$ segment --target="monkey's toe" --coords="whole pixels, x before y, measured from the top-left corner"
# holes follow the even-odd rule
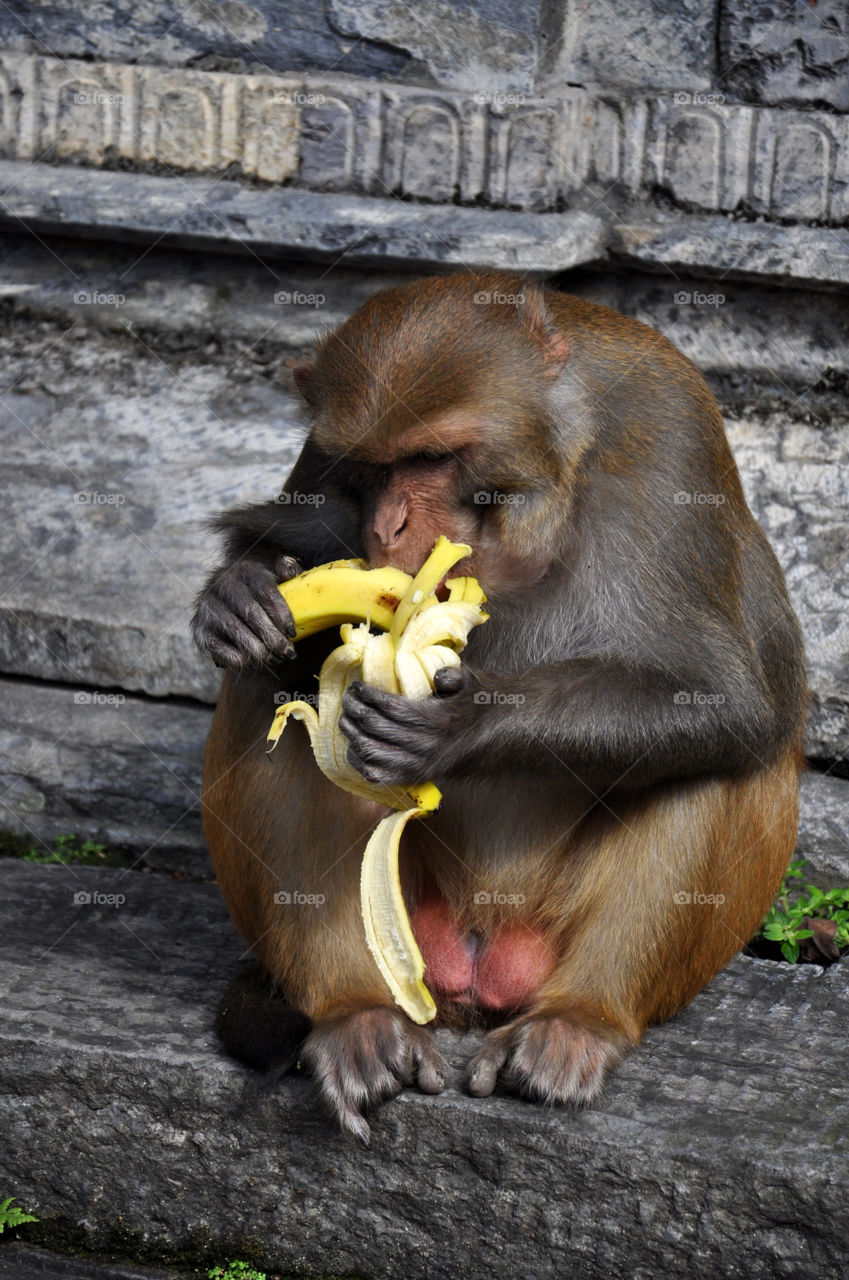
[[[602,1032],[584,1023],[577,1015],[531,1016],[492,1032],[485,1038],[482,1048],[469,1065],[467,1076],[467,1091],[474,1096],[489,1096],[499,1080],[507,1089],[530,1099],[548,1104],[586,1104],[593,1100],[601,1090],[605,1076],[621,1057],[625,1046],[625,1038],[614,1032]]]
[[[315,1027],[305,1043],[302,1055],[317,1081],[322,1095],[344,1130],[368,1145],[371,1133],[363,1112],[379,1103],[397,1095],[405,1085],[416,1085],[425,1093],[438,1093],[444,1088],[447,1068],[435,1045],[431,1032],[410,1022],[404,1015],[393,1009],[380,1007],[360,1011]]]

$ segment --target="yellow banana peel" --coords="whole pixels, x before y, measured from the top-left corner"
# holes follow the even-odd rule
[[[433,782],[406,789],[369,784],[347,761],[348,742],[338,726],[343,696],[354,680],[417,700],[431,695],[436,671],[458,665],[471,628],[487,620],[484,593],[474,577],[445,578],[451,568],[472,550],[441,536],[415,578],[391,567],[369,570],[363,561],[339,561],[307,571],[279,587],[291,610],[296,626],[296,640],[339,624],[342,643],[326,658],[319,676],[318,711],[302,700],[278,706],[268,738],[273,749],[290,717],[304,722],[318,766],[333,783],[352,793],[399,811],[380,821],[366,845],[361,872],[361,907],[368,946],[397,1004],[417,1023],[424,1024],[434,1018],[437,1008],[424,982],[425,965],[414,937],[402,895],[398,861],[400,840],[408,821],[435,811],[442,795]],[[448,600],[438,601],[434,593],[446,578]]]

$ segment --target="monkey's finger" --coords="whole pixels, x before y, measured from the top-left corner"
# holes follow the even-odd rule
[[[462,691],[466,688],[471,687],[472,678],[468,670],[460,666],[455,667],[445,667],[435,673],[433,682],[435,694],[442,696],[448,696]]]
[[[369,1102],[369,1089],[360,1069],[353,1057],[344,1053],[335,1033],[317,1029],[306,1039],[301,1055],[317,1081],[323,1099],[343,1130],[368,1146],[370,1141],[370,1131],[363,1112]]]
[[[273,583],[264,587],[257,595],[256,599],[270,619],[275,629],[290,639],[294,639],[296,632],[296,625],[289,606],[277,588],[277,584]]]
[[[252,582],[248,583],[256,599],[262,606],[276,628],[290,638],[295,638],[296,626],[290,607],[278,589],[278,583],[284,582],[300,573],[301,569],[297,561],[287,555],[278,558],[273,573],[262,569],[255,570]]]
[[[261,570],[251,576],[247,582],[235,584],[231,589],[232,595],[228,602],[236,606],[235,611],[248,622],[269,647],[287,635],[293,637],[295,633],[295,624],[289,607],[279,591],[273,575],[269,571]]]
[[[245,658],[239,651],[215,636],[210,636],[207,640],[204,647],[214,663],[217,667],[238,670],[244,669],[245,663]]]
[[[340,728],[350,741],[359,740],[384,743],[389,746],[401,746],[409,742],[411,731],[408,727],[386,718],[380,713],[368,708],[360,708],[353,704],[350,711],[344,710],[338,722]]]
[[[203,648],[210,652],[217,649],[224,657],[227,650],[234,651],[240,656],[240,667],[248,664],[261,665],[272,661],[273,654],[244,622],[222,600],[210,595],[205,597],[199,608],[195,631],[196,638]]]
[[[376,738],[355,725],[342,725],[341,718],[339,723],[354,752],[366,765],[390,770],[395,773],[407,769],[414,773],[420,769],[427,753],[414,745],[403,746]]]
[[[367,1148],[370,1144],[370,1128],[363,1114],[354,1101],[346,1092],[340,1081],[321,1083],[322,1092],[343,1131],[358,1139]]]
[[[510,1052],[511,1043],[509,1034],[510,1028],[502,1028],[497,1032],[491,1033],[485,1038],[482,1048],[469,1064],[466,1080],[466,1089],[469,1094],[476,1097],[489,1096],[494,1090],[499,1074],[506,1062]]]
[[[271,608],[270,602],[260,603],[242,582],[228,584],[226,595],[222,594],[225,604],[241,625],[243,629],[252,633],[262,644],[269,654],[290,658],[294,656],[295,650],[290,641],[271,618],[266,610]],[[291,618],[287,605],[285,612]]]
[[[361,708],[371,708],[379,712],[386,718],[408,726],[423,727],[426,723],[423,709],[429,700],[419,701],[406,698],[401,695],[387,692],[376,687],[356,681],[350,685],[342,704],[350,714],[361,715]]]
[[[288,555],[281,555],[277,560],[275,564],[274,573],[278,583],[288,581],[302,572],[302,567],[296,559]]]
[[[408,762],[408,758],[399,756],[398,760],[392,759],[386,762],[376,762],[364,759],[352,745],[347,752],[347,762],[370,783],[380,786],[412,786],[428,780],[422,767],[416,762]]]

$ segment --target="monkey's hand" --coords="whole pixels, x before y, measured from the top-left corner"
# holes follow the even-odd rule
[[[290,610],[278,589],[278,583],[289,580],[301,571],[297,562],[289,556],[281,556],[276,563],[273,572],[254,559],[242,559],[212,576],[198,599],[192,625],[193,638],[201,651],[210,657],[217,666],[239,669],[259,666],[277,659],[295,657],[295,648],[291,641],[295,634],[295,623]]]
[[[316,1026],[306,1040],[301,1055],[318,1081],[323,1096],[344,1130],[369,1145],[370,1130],[362,1112],[378,1103],[395,1096],[406,1086],[416,1085],[424,1093],[437,1094],[445,1087],[447,1067],[435,1044],[432,1033],[414,1024],[398,1011],[384,1006],[362,1010]]]
[[[477,686],[476,678],[466,666],[442,668],[434,677],[434,696],[420,700],[414,700],[357,682],[352,684],[343,699],[339,727],[349,740],[348,761],[368,782],[385,786],[413,785],[440,779],[449,773],[453,760],[462,754],[462,735],[471,723],[475,709],[474,696]]]
[[[561,1014],[528,1015],[487,1034],[480,1050],[469,1064],[466,1085],[468,1092],[477,1097],[490,1096],[498,1081],[514,1093],[549,1104],[588,1103],[600,1092],[606,1074],[619,1060],[627,1047],[626,1037],[611,1028],[592,1025],[581,1013],[565,1012]]]

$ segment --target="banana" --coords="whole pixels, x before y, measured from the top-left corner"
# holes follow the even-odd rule
[[[361,906],[367,944],[397,1004],[417,1023],[424,1024],[434,1018],[437,1008],[424,982],[425,965],[410,925],[401,889],[398,861],[400,840],[408,821],[435,811],[443,797],[433,782],[406,789],[370,784],[347,761],[348,742],[338,727],[343,695],[354,679],[417,700],[431,695],[436,670],[458,665],[471,628],[487,620],[484,593],[474,578],[460,577],[446,581],[448,600],[438,602],[434,593],[452,566],[470,553],[470,547],[441,538],[415,578],[391,567],[369,571],[361,561],[340,561],[311,570],[279,587],[294,615],[297,639],[339,623],[342,644],[331,652],[320,670],[318,711],[302,700],[278,706],[268,737],[272,750],[290,717],[304,722],[319,769],[335,784],[356,795],[399,811],[381,820],[366,845],[361,872]],[[383,628],[375,635],[369,626]]]
[[[296,627],[295,641],[351,620],[370,622],[384,630],[391,626],[397,607],[413,581],[409,574],[392,567],[369,570],[363,560],[339,560],[307,571],[280,585],[278,589],[291,610]]]

